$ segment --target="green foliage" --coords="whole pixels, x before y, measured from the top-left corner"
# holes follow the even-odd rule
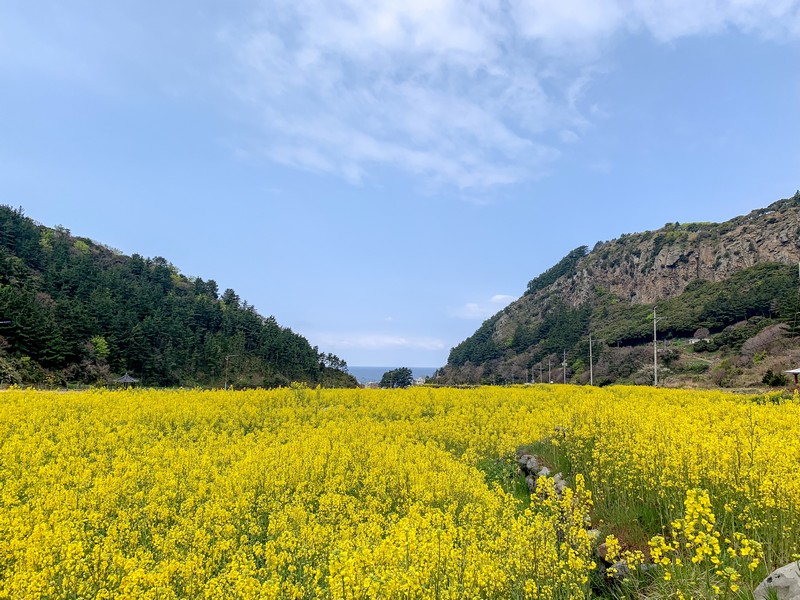
[[[531,294],[547,287],[563,276],[569,276],[575,273],[576,267],[581,258],[587,255],[588,246],[580,246],[570,252],[554,266],[529,282],[525,294]]]
[[[391,370],[384,373],[379,384],[381,388],[405,388],[413,384],[413,378],[411,369],[406,367],[402,367],[397,369]]]
[[[98,359],[105,360],[110,355],[110,350],[107,342],[104,337],[98,335],[91,338],[91,343],[95,354]]]
[[[716,344],[713,340],[709,341],[704,340],[700,340],[693,345],[692,348],[693,351],[698,353],[705,352],[714,352],[718,349]]]
[[[590,306],[585,305],[577,309],[572,309],[562,303],[556,303],[546,314],[537,331],[537,337],[540,341],[537,354],[537,361],[550,354],[561,354],[564,350],[571,351],[587,334],[592,311]]]
[[[501,314],[500,312],[484,322],[474,334],[452,349],[448,359],[448,363],[457,366],[462,366],[469,362],[474,364],[483,363],[498,358],[503,355],[503,350],[496,344],[493,338],[494,327]]]
[[[741,374],[741,369],[735,366],[730,359],[724,359],[720,364],[711,371],[710,376],[715,385],[722,387],[729,387],[735,378],[737,376]]]
[[[762,379],[762,383],[769,386],[774,387],[782,387],[788,385],[789,381],[785,374],[781,373],[774,373],[772,369],[768,369]]]
[[[483,472],[488,486],[491,487],[498,485],[507,493],[511,494],[521,502],[524,507],[530,505],[530,493],[524,476],[521,474],[516,462],[514,456],[506,456],[502,458],[492,457],[488,457],[478,461],[476,467]]]
[[[699,374],[706,373],[709,369],[711,365],[707,362],[695,362],[687,365],[683,368],[683,372],[688,373],[695,374]]]
[[[796,267],[775,263],[762,263],[736,273],[724,281],[716,282],[697,280],[688,284],[684,292],[676,297],[659,302],[657,306],[659,337],[689,337],[698,327],[705,327],[718,333],[730,325],[747,320],[752,321],[746,330],[726,332],[716,337],[713,343],[697,342],[694,351],[714,350],[720,346],[727,345],[733,349],[739,349],[742,343],[768,324],[764,319],[779,319],[792,323],[797,306],[797,278]],[[597,305],[592,319],[599,324],[597,337],[605,339],[611,344],[640,344],[652,339],[652,306],[624,303],[606,304]]]
[[[727,328],[715,336],[714,341],[714,345],[719,348],[726,347],[731,350],[738,351],[746,341],[754,336],[765,328],[773,323],[773,321],[759,317],[755,317],[745,322],[741,322]],[[713,352],[714,348],[709,344],[708,350]]]
[[[87,239],[74,238],[63,226],[51,229],[34,224],[21,210],[0,205],[0,320],[11,320],[10,324],[0,326],[0,375],[5,382],[34,383],[49,376],[59,383],[76,382],[94,383],[106,375],[97,369],[100,361],[108,372],[132,372],[147,385],[223,385],[226,355],[238,356],[230,365],[229,382],[236,387],[285,385],[294,380],[311,384],[356,386],[356,380],[344,372],[347,364],[331,354],[324,355],[291,330],[280,326],[273,317],[266,318],[228,289],[220,300],[217,282],[185,278],[163,257],[147,258],[134,254],[130,258]]]

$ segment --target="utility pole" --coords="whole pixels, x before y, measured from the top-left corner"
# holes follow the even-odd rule
[[[792,328],[792,335],[793,337],[797,336],[798,307],[800,304],[800,262],[798,262],[798,278],[799,276],[798,285],[798,292],[797,301],[795,307],[795,311],[794,320]]]
[[[657,326],[656,307],[654,303],[653,320],[653,337],[654,353],[653,357],[654,361],[654,387],[658,387],[658,374],[657,351]]]
[[[540,360],[540,377],[539,382],[542,383],[543,381],[543,364]]]
[[[592,336],[590,332],[589,337],[589,347],[590,369],[590,386],[593,386],[593,366],[592,343]]]
[[[551,367],[551,357],[548,357],[548,382],[551,383],[552,383]]]
[[[563,374],[563,383],[566,384],[566,375],[567,365],[566,356],[566,352],[564,349],[563,354],[562,368]]]

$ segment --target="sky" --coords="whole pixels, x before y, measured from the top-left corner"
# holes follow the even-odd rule
[[[185,275],[217,280],[220,290],[231,288],[255,308],[353,365],[442,366],[451,348],[473,333],[483,321],[523,293],[528,282],[577,247],[674,222],[722,221],[792,195],[800,184],[800,0],[226,0],[116,0],[6,0],[0,4],[0,203],[18,207],[42,225],[63,227],[129,254],[165,257]]]

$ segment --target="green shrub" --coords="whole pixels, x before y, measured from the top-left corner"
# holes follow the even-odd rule
[[[769,386],[774,387],[782,387],[788,385],[789,381],[785,374],[781,373],[774,373],[772,369],[768,369],[762,379],[762,383]]]

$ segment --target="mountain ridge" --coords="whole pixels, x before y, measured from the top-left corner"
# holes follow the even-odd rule
[[[357,386],[356,379],[346,373],[346,363],[333,354],[320,352],[302,336],[278,324],[274,317],[263,317],[231,288],[220,293],[216,281],[184,276],[163,257],[145,258],[137,254],[129,256],[87,238],[77,237],[64,227],[48,228],[25,216],[23,209],[0,205],[0,383],[66,385],[72,383],[105,384],[124,372],[134,374],[143,384],[160,386],[273,387],[297,382],[328,386]]]
[[[618,239],[596,243],[590,252],[586,245],[571,251],[558,263],[530,281],[523,296],[488,319],[472,335],[451,350],[447,364],[438,374],[439,381],[456,382],[522,379],[523,372],[529,373],[544,360],[562,362],[563,351],[569,356],[573,379],[580,382],[583,368],[588,362],[588,336],[591,332],[601,344],[633,347],[652,340],[652,312],[654,304],[660,317],[658,325],[664,337],[689,337],[697,329],[708,328],[717,333],[737,323],[760,316],[768,326],[797,317],[797,265],[800,260],[800,191],[793,196],[721,223],[669,223],[657,230],[622,235]],[[613,375],[609,382],[630,381]]]

